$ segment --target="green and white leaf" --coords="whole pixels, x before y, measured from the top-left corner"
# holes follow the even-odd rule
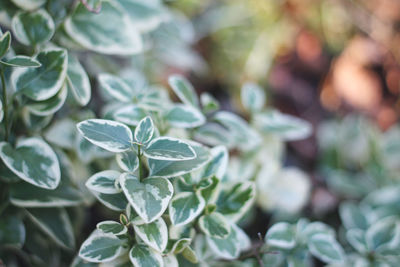
[[[264,132],[268,134],[273,134],[277,135],[286,141],[290,141],[299,140],[306,138],[310,135],[312,131],[312,127],[310,123],[306,121],[293,116],[281,113],[277,110],[272,111],[260,113],[255,116],[255,124]]]
[[[194,88],[193,87],[189,81],[184,77],[180,75],[171,75],[168,80],[169,84],[173,90],[174,92],[184,104],[190,105],[195,107],[199,107],[199,103],[197,95]]]
[[[116,187],[116,183],[118,183],[119,175],[120,177],[121,173],[117,171],[113,170],[105,170],[107,171],[102,171],[93,175],[87,180],[86,185],[89,189],[89,190],[101,193],[108,194],[116,194],[122,191]]]
[[[376,251],[385,250],[389,248],[396,248],[400,247],[400,223],[393,217],[388,217],[380,220],[371,225],[366,232],[365,238],[369,251]]]
[[[188,105],[180,104],[175,104],[167,113],[165,117],[169,124],[174,127],[181,128],[193,128],[198,127],[204,124],[206,120],[205,116],[197,109],[192,106]]]
[[[150,116],[147,116],[140,121],[135,130],[135,132],[134,134],[136,142],[140,143],[141,144],[146,144],[152,139],[154,132],[154,124]]]
[[[53,20],[51,16],[43,9],[39,9],[32,12],[19,12],[13,17],[11,26],[15,36],[19,42],[25,45],[29,46],[33,46],[46,43],[51,39],[54,34],[55,30],[55,25]]]
[[[347,229],[357,228],[362,230],[366,230],[367,229],[369,224],[368,222],[368,218],[364,215],[362,211],[356,204],[349,202],[340,205],[339,210],[339,214],[341,218],[343,224],[346,228]]]
[[[194,149],[187,143],[181,140],[175,138],[169,137],[159,137],[152,140],[146,147],[143,152],[146,157],[157,160],[177,161],[190,160],[196,158],[196,153]]]
[[[0,219],[0,243],[4,246],[10,246],[18,248],[22,247],[25,241],[25,236],[26,234],[25,227],[21,219],[16,216],[6,216],[3,214]]]
[[[77,127],[80,133],[88,140],[92,143],[98,146],[111,152],[123,152],[131,148],[133,138],[131,130],[124,124],[109,120],[95,119],[90,119],[85,121],[78,123]]]
[[[18,141],[15,149],[8,143],[4,142],[0,143],[0,156],[6,166],[22,179],[36,186],[48,189],[55,189],[59,184],[61,176],[59,163],[56,155],[50,146],[42,140],[38,138],[33,137]]]
[[[1,64],[12,67],[32,67],[34,68],[39,67],[42,65],[37,60],[30,57],[21,55],[17,55],[9,59],[0,61]]]
[[[198,258],[194,250],[189,246],[188,246],[181,252],[182,256],[190,262],[194,264],[198,263]]]
[[[317,234],[312,236],[308,243],[308,247],[312,255],[323,261],[327,263],[341,262],[344,261],[345,257],[344,251],[340,244],[335,240],[332,236],[323,234]]]
[[[96,228],[104,233],[108,233],[116,235],[122,235],[126,233],[127,233],[127,227],[117,222],[113,221],[102,221],[96,225]]]
[[[74,144],[76,136],[76,123],[72,119],[68,118],[64,118],[56,121],[45,131],[44,136],[47,141],[54,145],[67,149],[74,149]]]
[[[130,260],[134,267],[163,267],[164,263],[161,254],[160,254],[144,245],[140,244],[138,244],[133,246],[129,253],[129,256]]]
[[[14,205],[20,207],[57,207],[76,206],[82,203],[83,200],[82,195],[79,190],[78,190],[73,187],[62,182],[54,189],[50,190],[38,187],[25,182],[21,182],[10,185],[10,202]]]
[[[133,100],[134,96],[134,92],[126,82],[121,78],[117,76],[111,74],[105,73],[103,73],[98,75],[98,80],[101,87],[107,94],[122,102],[130,102]]]
[[[208,123],[195,129],[194,134],[194,139],[205,144],[212,146],[216,146],[223,145],[230,149],[235,145],[235,139],[232,133],[226,128],[219,124],[215,123]]]
[[[7,31],[7,32],[1,35],[0,38],[0,59],[7,53],[10,47],[11,41],[11,36],[10,32]]]
[[[88,11],[83,4],[78,4],[72,15],[67,18],[64,26],[65,30],[71,38],[84,47],[99,53],[117,55],[131,55],[142,51],[142,41],[140,35],[133,26],[127,14],[119,4],[114,1],[103,0],[102,3],[101,12],[97,14]],[[112,22],[113,23],[106,23],[104,22]]]
[[[116,120],[131,126],[137,126],[140,120],[141,120],[148,115],[147,114],[146,110],[134,104],[130,105],[128,105],[120,108],[116,110],[113,114],[113,118]]]
[[[52,114],[58,111],[63,105],[64,104],[67,97],[67,89],[65,84],[58,93],[54,96],[46,100],[40,101],[35,101],[29,100],[26,104],[26,108],[32,113],[38,116],[47,116]]]
[[[210,156],[209,149],[202,145],[194,142],[190,142],[189,144],[196,154],[196,158],[191,160],[173,161],[157,160],[149,158],[148,160],[150,171],[150,176],[161,177],[169,178],[183,175],[190,172],[195,171],[204,166],[210,160]]]
[[[134,151],[136,150],[129,150],[124,152],[116,154],[116,160],[119,167],[126,172],[134,173],[138,168],[139,167],[139,163],[137,153]]]
[[[15,5],[22,9],[27,10],[34,10],[38,8],[43,5],[46,1],[47,0],[11,0]]]
[[[123,211],[127,208],[128,202],[126,198],[124,193],[122,192],[115,194],[106,194],[93,191],[92,190],[93,195],[104,205],[108,208],[115,211]]]
[[[275,224],[271,227],[268,230],[265,237],[266,245],[267,243],[270,247],[271,246],[283,249],[292,249],[296,244],[296,238],[295,227],[292,225],[288,223],[284,222],[280,222]]]
[[[264,90],[256,84],[252,83],[249,82],[244,84],[241,90],[241,100],[243,105],[245,109],[252,112],[256,112],[260,111],[264,107],[266,98]]]
[[[136,234],[149,246],[159,252],[163,252],[166,248],[168,240],[168,230],[167,226],[165,222],[162,218],[158,218],[158,219],[148,224],[134,225],[134,229]]]
[[[85,260],[91,262],[98,262],[96,263],[105,262],[109,262],[115,259],[120,256],[123,251],[123,246],[124,242],[114,235],[112,234],[106,234],[99,231],[95,231],[82,245],[79,251],[79,256]]]
[[[217,197],[218,197],[220,190],[220,181],[216,176],[212,176],[207,179],[203,180],[198,184],[201,195],[207,203],[215,203]]]
[[[223,215],[217,212],[213,212],[213,213],[206,215],[201,216],[198,221],[200,229],[208,236],[215,238],[223,239],[228,237],[231,231],[231,228],[229,224]]]
[[[70,54],[68,57],[67,81],[68,87],[72,94],[74,98],[81,106],[85,106],[90,101],[91,95],[91,87],[88,75],[76,57]]]
[[[363,254],[368,252],[368,247],[366,243],[365,234],[366,233],[362,230],[354,228],[352,228],[346,232],[346,236],[347,240],[353,248],[354,248],[359,252]]]
[[[203,210],[205,206],[205,200],[201,197],[199,193],[187,192],[181,192],[174,196],[170,203],[169,208],[169,213],[172,224],[176,226],[181,226],[187,224],[191,222],[200,215]]]
[[[210,113],[215,111],[219,109],[220,105],[217,99],[216,99],[210,94],[206,92],[205,92],[200,95],[200,100],[202,107],[202,111],[205,113]]]
[[[54,241],[60,246],[69,249],[73,249],[75,246],[75,240],[71,223],[67,213],[65,209],[61,208],[31,208],[26,210],[31,220],[44,232]]]
[[[33,100],[40,101],[48,99],[56,95],[64,83],[67,72],[68,60],[67,51],[63,49],[49,49],[39,53],[35,58],[41,65],[39,68],[20,68],[14,69],[10,79],[12,84],[15,89]]]
[[[166,178],[156,178],[150,177],[141,181],[136,177],[127,173],[125,173],[120,176],[120,183],[124,193],[129,202],[138,214],[146,223],[150,223],[160,217],[164,213],[173,194],[173,186]]]
[[[227,170],[229,158],[228,149],[224,146],[215,146],[217,147],[213,147],[210,151],[211,155],[211,158],[209,162],[204,168],[204,169],[202,173],[202,177],[210,177],[215,175],[217,178],[222,179],[225,175]]]

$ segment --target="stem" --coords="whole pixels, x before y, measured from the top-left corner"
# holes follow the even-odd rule
[[[0,67],[0,72],[2,88],[3,107],[4,113],[4,119],[5,137],[5,141],[9,142],[8,141],[8,129],[9,131],[8,124],[8,116],[7,91],[6,86],[4,73],[3,68]]]
[[[143,175],[142,168],[141,155],[142,157],[141,152],[141,145],[138,145],[137,153],[138,153],[139,169],[139,179],[141,182]]]

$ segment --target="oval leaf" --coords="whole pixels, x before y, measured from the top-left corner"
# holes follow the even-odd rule
[[[86,185],[91,191],[95,191],[100,193],[109,194],[116,194],[120,192],[121,191],[116,188],[116,182],[121,174],[120,172],[112,170],[107,170],[95,174],[88,179],[86,183]]]
[[[117,76],[105,73],[98,75],[98,80],[102,89],[108,94],[118,100],[124,102],[131,102],[134,96],[133,91],[127,83],[122,79]]]
[[[126,226],[114,221],[104,221],[99,223],[96,226],[96,228],[104,233],[110,233],[116,235],[122,235],[128,232]]]
[[[145,144],[149,142],[153,136],[154,130],[154,125],[152,120],[150,116],[147,116],[141,120],[135,130],[135,141],[141,144]]]
[[[42,65],[38,61],[30,57],[19,55],[18,56],[12,57],[12,58],[5,61],[0,61],[2,64],[12,67],[39,67]]]
[[[196,157],[196,153],[192,147],[188,144],[178,139],[169,137],[158,137],[160,138],[153,139],[147,146],[144,151],[144,154],[146,157],[158,160],[162,160],[177,161],[194,159]]]
[[[168,112],[166,116],[166,118],[170,125],[174,127],[183,128],[192,128],[200,126],[206,122],[206,119],[204,115],[194,107],[187,105],[174,105]]]
[[[344,253],[343,249],[340,245],[332,236],[323,234],[317,234],[312,236],[308,243],[309,251],[310,249],[311,254],[323,261],[327,263],[340,262],[344,260]]]
[[[176,195],[175,195],[171,202],[169,206],[169,213],[172,224],[176,226],[181,226],[186,224],[194,220],[201,213],[205,206],[205,202],[203,198],[198,194],[191,192],[182,192]]]
[[[202,231],[208,236],[215,238],[219,238],[222,239],[226,238],[230,234],[231,228],[230,226],[222,214],[215,212],[210,214],[201,216],[199,220],[199,226]]]
[[[119,256],[123,250],[123,241],[119,239],[119,238],[112,234],[107,234],[99,232],[96,232],[87,239],[85,241],[82,245],[79,252],[79,256],[85,260],[91,262],[97,262],[95,263],[104,262],[109,262],[113,260]]]
[[[266,234],[265,239],[267,244],[271,246],[280,248],[285,249],[290,249],[294,247],[296,243],[296,238],[294,226],[288,223],[284,222],[274,224],[272,227],[270,227]]]
[[[163,267],[164,265],[163,260],[161,254],[158,253],[150,249],[146,246],[144,245],[138,244],[134,246],[133,246],[129,253],[129,256],[130,260],[134,267],[145,267],[143,266]]]
[[[166,224],[162,218],[159,218],[153,222],[148,224],[134,225],[134,229],[136,233],[146,244],[160,253],[164,251],[167,245],[168,239],[168,229]]]
[[[136,105],[130,105],[117,109],[113,114],[113,118],[118,121],[119,121],[128,125],[137,126],[141,120],[145,117],[146,117],[146,110]]]
[[[176,94],[183,103],[197,107],[199,106],[198,99],[197,95],[193,87],[189,81],[184,77],[180,75],[174,75],[170,76],[168,81],[175,94]]]
[[[91,96],[91,87],[88,75],[76,57],[69,55],[68,58],[67,81],[68,87],[71,91],[75,99],[81,106],[85,106],[90,100]]]

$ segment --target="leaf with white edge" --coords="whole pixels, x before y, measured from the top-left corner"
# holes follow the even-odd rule
[[[32,221],[54,241],[60,246],[65,247],[63,248],[71,249],[75,247],[75,240],[71,223],[67,213],[65,209],[61,208],[31,208],[26,210],[28,214]]]
[[[198,259],[196,254],[194,250],[189,246],[187,246],[182,252],[182,256],[190,262],[194,264],[198,263]]]
[[[294,226],[288,223],[284,222],[280,222],[275,224],[271,227],[268,230],[265,237],[266,244],[267,244],[271,246],[284,249],[289,249],[293,248],[296,244],[296,235]]]
[[[117,222],[113,221],[102,221],[96,225],[96,228],[104,233],[110,233],[116,235],[123,235],[123,234],[127,233],[127,227]]]
[[[134,96],[134,92],[126,82],[121,78],[117,76],[111,74],[105,73],[103,73],[98,75],[98,80],[101,87],[106,93],[118,100],[124,102],[130,102],[133,100]]]
[[[205,200],[201,197],[199,193],[187,192],[181,192],[174,196],[169,205],[169,213],[172,224],[176,226],[181,226],[189,223],[195,219],[196,217],[200,215],[203,210],[205,206]]]
[[[308,224],[307,224],[303,230],[300,234],[304,236],[306,239],[310,239],[313,236],[317,234],[322,234],[332,236],[333,239],[335,236],[335,232],[333,228],[328,225],[321,222],[313,222]]]
[[[261,110],[264,107],[266,98],[264,90],[256,84],[252,83],[249,82],[244,84],[241,90],[241,100],[243,105],[246,110],[253,112],[257,112]]]
[[[231,220],[236,221],[240,219],[249,209],[253,203],[255,199],[256,193],[255,185],[253,182],[245,181],[236,184],[229,189],[221,192],[217,201],[218,211]]]
[[[343,248],[341,246],[332,236],[323,234],[317,234],[312,236],[308,243],[308,247],[312,255],[316,257],[324,262],[329,263],[340,262],[344,261],[345,256]]]
[[[32,67],[34,68],[39,67],[42,65],[37,60],[27,56],[18,55],[6,60],[0,61],[1,64],[12,67]]]
[[[199,103],[197,95],[194,88],[193,87],[189,81],[184,77],[180,75],[171,75],[168,80],[169,84],[173,90],[174,92],[184,104],[190,105],[195,107],[199,107]]]
[[[72,15],[67,18],[64,25],[65,30],[71,38],[84,47],[99,53],[117,55],[131,55],[141,52],[143,47],[141,37],[132,25],[129,17],[119,4],[114,1],[102,0],[101,12],[97,14],[90,12],[82,3],[78,4]],[[104,23],[112,21],[114,23]]]
[[[194,142],[189,142],[190,145],[194,150],[196,154],[196,158],[191,160],[175,161],[170,161],[150,159],[148,160],[150,171],[150,176],[162,177],[169,178],[183,175],[189,173],[198,169],[205,165],[210,160],[210,156],[209,149],[202,145]]]
[[[168,239],[168,229],[166,224],[162,218],[158,218],[158,219],[148,224],[134,225],[134,229],[136,234],[141,238],[143,242],[160,253],[164,251],[167,245]]]
[[[367,219],[365,215],[363,214],[361,209],[355,204],[350,202],[348,202],[340,205],[339,209],[339,213],[343,224],[346,228],[347,229],[357,228],[362,230],[366,230],[367,229],[369,224]]]
[[[88,119],[90,120],[83,121],[77,124],[77,127],[79,131],[87,140],[96,145],[111,152],[123,152],[131,148],[133,138],[131,130],[124,124],[109,120],[95,119]]]
[[[207,179],[203,180],[198,184],[201,195],[207,203],[214,203],[219,193],[219,180],[216,176],[212,176]]]
[[[65,80],[67,72],[68,60],[67,51],[63,49],[53,49],[40,52],[35,58],[41,65],[39,68],[20,68],[14,69],[10,79],[12,84],[15,89],[33,100],[40,101],[48,99],[57,94],[57,93],[61,88]]]
[[[264,132],[269,134],[273,134],[277,135],[286,141],[291,141],[300,140],[306,138],[310,135],[312,131],[312,127],[310,123],[306,121],[293,116],[281,113],[278,111],[272,111],[268,112],[260,113],[255,116],[255,124]]]
[[[92,190],[93,195],[104,205],[108,208],[115,211],[123,211],[127,208],[128,202],[126,198],[124,193],[122,192],[115,194],[106,194],[93,191]]]
[[[108,158],[112,156],[111,152],[108,151],[96,145],[95,145],[84,137],[78,132],[78,133],[76,133],[76,140],[74,145],[74,149],[75,149],[80,160],[84,163],[89,163],[95,159],[104,158]],[[76,124],[74,121],[74,128],[75,132],[77,132],[76,129]]]
[[[169,254],[163,257],[164,265],[164,266],[171,267],[179,267],[179,264],[177,259],[175,255],[171,254]]]
[[[193,128],[198,127],[204,124],[206,120],[205,116],[197,109],[192,106],[188,105],[180,104],[175,104],[167,113],[165,117],[169,124],[174,127],[181,128]]]
[[[371,225],[366,232],[366,241],[369,251],[376,251],[385,250],[388,248],[395,247],[400,245],[400,224],[396,218],[392,217],[388,217],[380,220]]]
[[[7,31],[7,32],[0,36],[0,58],[2,58],[8,51],[10,47],[11,41],[11,36],[10,32]]]
[[[94,232],[82,245],[79,251],[79,256],[85,260],[91,262],[98,262],[96,263],[105,262],[109,262],[115,259],[122,253],[123,249],[124,242],[113,234],[107,234],[100,232]]]
[[[220,123],[228,129],[233,137],[235,141],[236,146],[240,148],[240,149],[244,151],[248,151],[253,149],[261,143],[261,138],[257,131],[250,127],[250,126],[244,119],[233,113],[224,111],[219,111],[214,115],[213,119]]]
[[[140,244],[138,244],[133,246],[129,253],[129,256],[130,260],[134,267],[163,267],[164,263],[161,254],[160,254],[144,245]]]
[[[18,248],[22,247],[25,241],[25,234],[26,234],[24,225],[22,221],[16,216],[8,216],[8,217],[3,214],[0,219],[0,244],[4,245],[5,246],[10,246]]]
[[[32,12],[22,12],[18,13],[13,17],[11,26],[15,36],[18,41],[23,44],[29,46],[33,46],[46,43],[51,39],[55,31],[55,25],[53,20],[51,16],[43,9],[39,9]]]
[[[346,236],[347,240],[353,248],[354,248],[359,252],[363,254],[368,252],[368,249],[365,238],[365,233],[363,230],[352,228],[354,229],[351,229],[346,232]]]
[[[90,81],[88,75],[76,57],[70,54],[68,57],[67,80],[67,85],[72,94],[74,98],[81,106],[85,106],[90,101],[91,95],[91,88]]]
[[[133,173],[138,169],[139,165],[138,157],[136,152],[134,150],[130,150],[117,154],[116,156],[116,160],[119,167],[126,172],[130,172]]]
[[[202,106],[202,111],[205,113],[210,113],[215,111],[219,109],[220,105],[217,99],[215,99],[211,94],[204,92],[206,93],[202,93],[200,97],[200,101]]]
[[[76,206],[82,203],[83,199],[80,191],[71,186],[66,184],[62,181],[56,188],[52,190],[45,189],[23,182],[10,185],[10,202],[14,205],[20,207],[53,207],[72,206]]]
[[[208,236],[215,238],[223,239],[228,237],[232,228],[230,226],[223,215],[217,212],[213,212],[213,213],[206,215],[201,216],[199,219],[199,226],[202,231]]]
[[[173,194],[173,186],[166,178],[156,178],[150,177],[141,181],[136,177],[127,173],[125,173],[120,176],[120,183],[124,193],[129,202],[138,214],[146,223],[150,223],[160,217],[164,213]]]
[[[4,113],[2,101],[0,99],[0,123],[2,121],[4,117]]]
[[[39,187],[49,189],[55,189],[59,184],[61,176],[59,163],[56,155],[50,146],[41,139],[33,137],[22,140],[18,142],[15,149],[9,144],[5,142],[0,143],[0,157],[10,170],[27,182]]]
[[[237,258],[242,250],[246,250],[250,248],[250,241],[249,237],[245,234],[243,230],[238,227],[234,224],[231,224],[231,231],[228,237],[224,239],[214,238],[207,236],[206,239],[208,244],[211,249],[219,258],[231,260]]]
[[[174,241],[171,240],[170,239],[169,244],[172,244],[171,248],[170,249],[168,248],[168,252],[171,253],[178,254],[180,253],[187,247],[191,244],[191,239],[189,238],[181,238],[181,239]],[[171,245],[167,246],[169,247]]]
[[[233,147],[235,142],[233,134],[226,128],[219,124],[215,123],[208,123],[204,125],[203,125],[198,128],[195,129],[194,134],[194,139],[205,144],[212,146],[216,146],[223,145],[227,147],[227,148],[231,148]]]
[[[113,118],[116,120],[131,126],[137,126],[142,119],[147,116],[147,114],[146,110],[134,104],[130,105],[124,106],[116,110],[113,114]]]
[[[29,100],[26,104],[26,108],[32,113],[38,116],[47,116],[52,114],[58,111],[63,105],[64,104],[67,97],[67,89],[65,85],[64,85],[60,91],[54,96],[46,100],[41,101],[37,101]]]
[[[134,136],[136,141],[137,142],[141,144],[146,144],[152,139],[154,132],[154,125],[152,120],[150,116],[147,116],[140,121],[135,130]]]
[[[107,171],[102,171],[95,174],[88,179],[86,183],[86,187],[87,187],[92,191],[93,191],[106,194],[116,194],[122,191],[116,188],[116,183],[118,183],[118,179],[121,174],[120,172],[112,170],[105,170]]]
[[[53,144],[62,148],[70,149],[74,149],[74,144],[76,136],[76,122],[69,118],[65,118],[56,121],[45,131],[44,136],[47,141]]]
[[[229,157],[228,151],[226,147],[224,146],[218,146],[211,149],[211,159],[209,163],[204,167],[204,170],[202,174],[202,177],[209,177],[214,175],[220,179],[221,179],[225,176],[228,165]]]
[[[175,138],[169,137],[159,137],[152,140],[146,147],[143,152],[145,156],[149,158],[158,160],[177,161],[191,160],[196,158],[196,153],[194,149],[187,143],[181,140]]]
[[[11,0],[11,2],[12,2],[20,8],[26,10],[34,10],[38,8],[44,4],[45,2],[46,4],[46,0]]]

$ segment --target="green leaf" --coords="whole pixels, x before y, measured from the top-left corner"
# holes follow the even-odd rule
[[[61,182],[57,188],[52,190],[44,189],[24,182],[20,182],[10,186],[10,201],[13,205],[21,207],[52,207],[71,206],[75,206],[79,205],[83,201],[81,193],[73,187]]]
[[[0,58],[2,58],[8,51],[10,47],[11,41],[11,36],[10,32],[7,31],[7,32],[0,36]]]
[[[271,246],[283,249],[292,249],[296,244],[296,235],[294,226],[288,223],[284,222],[280,222],[275,224],[271,227],[268,230],[265,237],[266,244],[270,245]]]
[[[47,141],[53,144],[62,148],[70,149],[74,149],[74,145],[76,137],[76,122],[69,118],[65,118],[56,121],[45,131],[44,136]]]
[[[210,248],[219,258],[231,260],[237,258],[242,250],[246,250],[250,248],[250,240],[246,234],[238,227],[234,224],[231,224],[231,231],[228,237],[224,239],[209,237],[210,236],[205,237]]]
[[[40,101],[48,99],[57,94],[57,93],[61,88],[66,78],[68,61],[67,51],[63,49],[53,49],[40,52],[35,58],[41,65],[39,68],[18,68],[14,70],[11,76],[11,82],[16,90],[22,93],[33,100]]]
[[[23,180],[36,186],[47,189],[55,189],[59,184],[61,176],[59,163],[56,155],[50,146],[41,139],[32,137],[22,140],[18,142],[15,149],[9,144],[5,142],[0,143],[0,157],[10,170],[11,170]]]
[[[107,234],[100,232],[94,232],[82,245],[79,251],[79,256],[85,260],[91,262],[109,262],[115,259],[122,253],[123,249],[122,244],[123,246],[123,241],[119,239],[119,238],[112,234]]]
[[[308,243],[308,247],[312,255],[323,261],[327,263],[340,262],[344,261],[344,253],[343,249],[340,245],[332,236],[323,234],[317,234],[312,236]]]
[[[54,241],[60,246],[68,249],[72,249],[75,245],[75,241],[72,227],[67,213],[65,209],[61,208],[31,208],[26,210],[29,216],[36,225],[43,231]]]
[[[133,91],[127,83],[121,78],[117,76],[105,73],[101,73],[103,74],[99,74],[98,79],[100,85],[103,90],[108,94],[113,97],[117,100],[124,102],[130,102],[132,101],[134,97],[134,93]]]
[[[51,39],[54,34],[55,30],[55,25],[53,20],[51,16],[43,9],[39,9],[32,12],[22,12],[18,13],[13,17],[11,26],[15,36],[18,41],[23,44],[27,46],[33,46],[43,44],[47,42]]]
[[[2,121],[4,117],[4,113],[2,101],[0,99],[0,123]]]
[[[175,161],[170,161],[150,159],[148,160],[150,171],[150,176],[163,177],[167,178],[184,175],[184,174],[189,173],[198,169],[205,165],[210,159],[210,154],[208,148],[198,143],[192,142],[191,141],[190,145],[196,153],[196,158],[191,160]]]
[[[194,130],[194,139],[205,144],[212,146],[216,146],[223,145],[230,149],[234,146],[235,142],[234,137],[232,132],[231,132],[226,128],[216,123],[207,123]]]
[[[245,83],[242,88],[241,91],[241,100],[243,105],[245,109],[252,112],[256,112],[260,111],[264,107],[266,98],[264,90],[256,84],[252,83]]]
[[[201,195],[207,203],[214,203],[219,192],[219,186],[220,182],[218,178],[216,176],[212,176],[205,180],[202,180],[199,184],[199,189],[201,193]]]
[[[210,177],[215,175],[217,178],[221,179],[225,176],[228,164],[229,158],[228,149],[224,146],[218,146],[211,149],[211,159],[207,165],[204,168],[202,175],[202,177]]]
[[[191,244],[191,239],[189,238],[181,238],[181,239],[174,241],[173,242],[171,238],[168,244],[168,247],[172,246],[171,247],[168,252],[169,253],[179,254],[180,253],[187,247]]]
[[[68,59],[67,80],[67,84],[75,100],[82,106],[87,105],[90,100],[91,96],[91,87],[88,75],[76,57],[72,55],[68,55]]]
[[[268,112],[260,113],[255,116],[255,124],[265,133],[270,134],[274,134],[280,137],[286,141],[293,141],[302,139],[306,138],[310,135],[312,131],[312,127],[310,123],[306,121],[293,116],[281,113],[278,111],[272,111]]]
[[[199,193],[187,192],[181,192],[174,196],[170,203],[169,208],[169,213],[172,224],[176,226],[181,226],[189,223],[195,219],[196,217],[200,215],[205,206],[205,200],[201,197]]]
[[[117,171],[111,170],[105,170],[107,171],[102,171],[93,175],[87,180],[86,185],[91,191],[95,191],[100,193],[109,194],[116,194],[122,191],[116,188],[116,184],[121,173]]]
[[[95,119],[90,119],[85,121],[78,123],[77,127],[80,133],[88,140],[92,143],[102,148],[112,152],[123,152],[131,148],[133,138],[131,130],[124,124],[109,120]]]
[[[387,217],[389,218],[384,218],[372,224],[366,232],[366,242],[370,251],[378,251],[398,245],[400,238],[400,223],[396,219],[392,217]]]
[[[129,253],[129,256],[130,260],[134,267],[163,267],[163,260],[161,254],[158,253],[152,250],[145,245],[138,244],[134,246],[133,246]]]
[[[145,144],[149,142],[152,139],[154,131],[154,125],[152,120],[150,116],[147,116],[141,120],[135,130],[134,136],[136,141],[141,144]]]
[[[96,198],[104,205],[108,208],[115,211],[123,211],[127,208],[128,202],[126,198],[124,193],[122,192],[114,194],[108,194],[100,193],[95,191],[91,191]]]
[[[215,111],[219,109],[220,105],[217,99],[216,99],[210,94],[205,92],[200,95],[200,101],[203,108],[202,109],[203,112],[206,113],[210,113]]]
[[[170,85],[174,92],[184,104],[190,105],[195,107],[199,107],[198,99],[197,95],[193,87],[189,81],[184,77],[180,75],[173,75],[171,76],[170,76],[168,81]]]
[[[200,228],[206,235],[214,238],[218,238],[223,239],[228,237],[231,231],[231,227],[230,226],[226,220],[223,215],[217,212],[213,212],[213,213],[206,215],[201,216],[198,223]]]
[[[348,202],[340,205],[339,209],[339,213],[343,224],[346,228],[347,229],[357,228],[362,230],[366,230],[368,227],[368,221],[367,219],[358,206],[353,203]]]
[[[43,5],[46,1],[47,0],[11,0],[12,2],[20,8],[26,10],[34,10],[38,8]]]
[[[116,160],[118,164],[119,167],[126,172],[134,173],[138,168],[139,167],[139,163],[137,154],[134,149],[117,154],[116,156]]]
[[[101,12],[97,14],[88,11],[84,5],[78,4],[72,15],[66,19],[64,27],[69,36],[78,43],[84,47],[99,53],[118,55],[131,55],[142,51],[142,42],[139,34],[132,25],[127,14],[124,11],[119,4],[114,1],[104,0],[102,4]],[[113,22],[111,23],[104,23],[106,22]]]
[[[194,264],[197,263],[198,263],[198,259],[196,254],[194,250],[189,246],[185,248],[182,252],[182,256],[190,262]]]
[[[129,202],[138,214],[146,223],[150,223],[160,217],[164,213],[173,194],[173,186],[166,178],[152,178],[154,177],[147,178],[141,181],[136,177],[127,173],[123,173],[120,178],[120,183],[124,193]]]
[[[159,137],[154,139],[148,144],[144,150],[144,154],[146,157],[158,160],[177,161],[189,160],[196,158],[196,153],[194,149],[190,145],[183,141],[175,138],[169,137]]]
[[[1,64],[12,67],[32,67],[34,68],[39,67],[42,65],[38,61],[32,58],[27,56],[18,55],[16,56],[15,56],[10,59],[0,61]]]
[[[32,113],[38,116],[47,116],[52,114],[58,111],[63,105],[64,104],[67,97],[67,90],[66,86],[63,86],[61,90],[54,96],[46,100],[40,101],[35,101],[29,100],[26,104],[27,109]]]
[[[169,124],[174,127],[181,128],[194,128],[203,125],[206,121],[206,119],[204,115],[198,110],[192,106],[188,105],[180,104],[175,104],[168,112],[165,117]]]
[[[113,221],[102,221],[96,225],[96,228],[104,233],[109,233],[115,235],[122,235],[126,233],[127,233],[128,229],[123,225],[117,222]]]
[[[255,199],[256,193],[255,185],[253,182],[245,181],[236,184],[228,190],[222,191],[217,201],[218,211],[231,220],[236,221],[240,219],[249,209],[253,203]]]
[[[25,241],[25,228],[23,222],[16,216],[6,216],[3,214],[0,219],[0,244],[2,244],[2,246],[10,246],[20,248],[22,247]]]
[[[113,118],[118,121],[119,121],[128,125],[137,126],[142,119],[147,116],[146,110],[134,104],[130,105],[124,106],[116,110],[113,114]]]
[[[363,254],[368,252],[368,248],[366,242],[365,236],[365,232],[362,230],[354,228],[352,228],[346,232],[346,236],[347,240],[353,248],[354,248],[359,252]]]
[[[162,218],[158,218],[158,219],[148,224],[134,225],[135,232],[141,239],[144,242],[149,246],[159,252],[163,252],[166,248],[168,240],[168,229],[166,224]]]

